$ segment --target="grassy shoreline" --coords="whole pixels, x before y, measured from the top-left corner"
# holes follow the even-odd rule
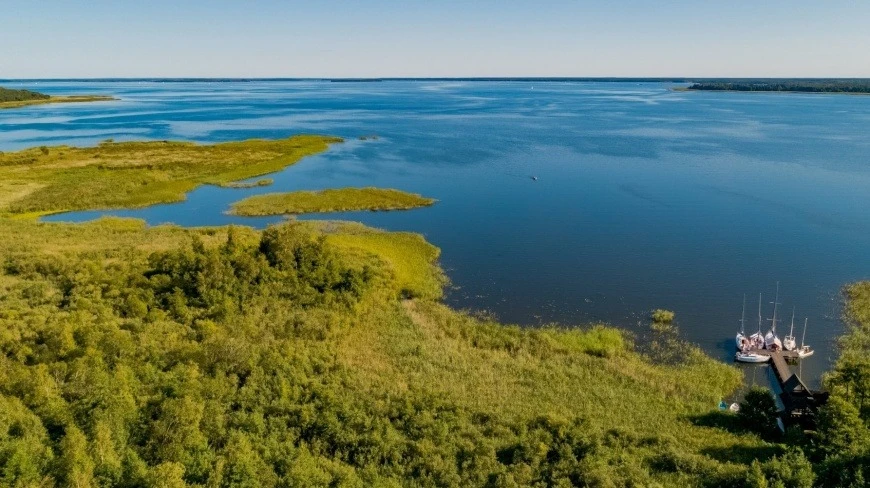
[[[315,191],[300,191],[285,193],[274,193],[249,197],[233,204],[230,213],[234,215],[246,216],[291,215],[314,213],[357,211],[380,211],[405,210],[433,205],[436,200],[393,189],[368,188],[346,188]]]

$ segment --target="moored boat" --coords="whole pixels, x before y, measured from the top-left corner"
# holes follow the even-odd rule
[[[766,355],[760,354],[756,352],[742,352],[740,351],[735,354],[735,360],[739,362],[750,363],[764,363],[770,360],[770,357]]]
[[[745,335],[745,312],[746,298],[744,293],[743,300],[743,310],[740,322],[741,324],[741,330],[736,335],[736,346],[738,351],[747,351],[751,349],[751,343],[749,339]]]
[[[764,337],[764,348],[770,350],[782,350],[783,344],[776,334],[776,327],[778,304],[779,282],[777,282],[776,293],[774,302],[772,302],[774,306],[772,319],[768,319],[771,321],[771,328]]]
[[[795,311],[793,307],[793,312],[792,316],[790,332],[783,340],[783,346],[784,350],[788,351],[792,351],[797,348],[797,344],[795,338],[793,334],[794,326]]]
[[[801,359],[808,357],[814,354],[814,350],[809,347],[811,346],[804,344],[806,331],[808,320],[808,318],[805,318],[805,323],[803,332],[802,336],[801,347],[797,350],[798,356]]]

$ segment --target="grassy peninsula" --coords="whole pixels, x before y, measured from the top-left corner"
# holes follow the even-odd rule
[[[230,212],[236,215],[251,216],[358,211],[406,210],[435,204],[434,199],[393,189],[369,188],[346,188],[315,191],[300,191],[285,193],[276,193],[253,196],[233,204]]]
[[[75,210],[134,207],[184,200],[184,194],[203,184],[227,185],[237,181],[275,172],[297,162],[304,157],[324,151],[333,143],[341,142],[340,138],[310,135],[302,135],[279,140],[253,140],[206,145],[187,142],[154,141],[148,142],[104,142],[95,147],[80,148],[67,146],[39,147],[16,152],[0,153],[0,212],[13,215],[42,214]]]
[[[115,98],[110,96],[84,95],[62,96],[52,96],[28,90],[19,90],[0,87],[0,109],[7,108],[16,108],[33,105],[52,103],[67,103],[82,102],[105,101],[115,100]]]

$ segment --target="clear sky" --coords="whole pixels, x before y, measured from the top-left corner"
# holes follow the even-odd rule
[[[2,0],[0,78],[133,77],[380,77],[545,76],[650,76],[739,77],[743,76],[870,77],[870,0],[661,1],[509,0],[359,0],[355,1],[157,0]]]

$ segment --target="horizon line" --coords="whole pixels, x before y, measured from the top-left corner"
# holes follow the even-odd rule
[[[631,77],[609,76],[471,76],[445,77],[256,77],[185,77],[160,76],[156,77],[68,77],[46,78],[0,78],[0,82],[73,81],[109,82],[116,81],[172,81],[176,82],[195,81],[229,82],[260,81],[312,81],[335,82],[369,82],[392,81],[579,81],[616,82],[620,81],[688,83],[700,81],[764,81],[775,80],[779,81],[790,80],[813,81],[870,81],[870,77],[683,77],[647,77],[643,76]]]

